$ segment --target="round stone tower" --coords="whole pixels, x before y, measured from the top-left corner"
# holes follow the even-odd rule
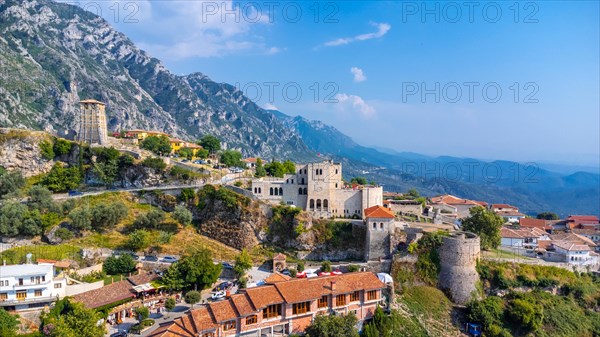
[[[439,288],[445,291],[453,302],[463,305],[469,302],[476,290],[476,282],[480,279],[476,270],[476,265],[480,255],[480,238],[475,234],[468,232],[457,232],[443,238],[442,246],[438,250],[440,258],[441,269],[439,277]]]

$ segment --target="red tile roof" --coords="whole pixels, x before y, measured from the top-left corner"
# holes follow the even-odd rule
[[[589,246],[584,244],[580,244],[576,242],[570,241],[552,241],[552,245],[558,247],[559,247],[568,251],[588,251],[592,250]]]
[[[377,205],[365,209],[364,212],[366,218],[389,218],[393,219],[395,217],[393,211],[392,213],[389,209],[379,205]]]
[[[506,227],[501,227],[501,237],[506,238],[538,238],[548,234],[546,232],[540,229],[535,227],[533,228],[513,229]]]
[[[551,225],[546,221],[548,220],[529,218],[522,218],[518,220],[521,227],[536,228],[538,228],[546,230],[552,229]]]
[[[135,296],[131,283],[125,279],[105,286],[101,288],[89,291],[73,296],[73,299],[78,302],[83,303],[85,307],[92,309],[124,300],[128,298],[134,298]]]
[[[431,199],[432,203],[437,204],[460,205],[478,205],[480,206],[487,207],[488,204],[486,202],[480,201],[471,200],[459,198],[451,195],[441,195],[443,196],[432,197]]]
[[[284,299],[276,288],[272,285],[267,285],[253,288],[249,288],[245,290],[245,291],[254,307],[254,308],[259,309],[265,308],[267,306],[273,304],[283,303]]]
[[[292,278],[289,276],[276,272],[271,275],[264,280],[266,284],[273,284],[278,282],[287,281],[291,280]]]
[[[212,302],[208,305],[210,310],[213,315],[215,322],[219,323],[235,319],[238,315],[234,306],[230,299],[220,301],[216,302]]]
[[[256,312],[258,310],[257,309],[253,307],[250,301],[245,293],[241,293],[239,294],[235,294],[231,296],[231,299],[236,309],[241,316],[246,316]]]
[[[246,158],[242,160],[245,162],[250,163],[255,163],[257,162],[257,158]]]

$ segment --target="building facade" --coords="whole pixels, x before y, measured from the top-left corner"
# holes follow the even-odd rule
[[[76,139],[79,141],[90,144],[103,145],[108,145],[108,136],[106,116],[104,103],[94,100],[84,100],[80,102],[80,115],[79,128]]]
[[[327,218],[331,217],[364,218],[363,210],[369,207],[383,204],[383,188],[379,186],[360,186],[348,187],[342,180],[342,168],[341,163],[335,163],[331,161],[326,161],[297,166],[295,174],[287,174],[282,178],[274,178],[268,177],[252,180],[252,193],[260,199],[275,204],[282,203],[295,206],[310,212],[315,216]]]
[[[364,210],[365,218],[364,222],[365,222],[367,232],[366,239],[365,260],[370,261],[368,260],[388,259],[392,254],[391,236],[396,227],[394,214],[388,209],[382,206],[373,206]]]
[[[56,273],[53,264],[32,264],[28,264],[0,266],[0,307],[18,310],[45,306],[64,297],[67,284],[65,278]]]
[[[227,336],[260,337],[286,336],[293,333],[303,333],[317,315],[326,314],[354,314],[361,322],[372,317],[377,306],[384,298],[381,291],[387,287],[371,272],[363,272],[306,279],[294,279],[243,290],[223,301],[210,303],[158,328],[150,337],[218,337]]]

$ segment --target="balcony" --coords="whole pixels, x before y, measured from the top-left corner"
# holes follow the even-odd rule
[[[26,289],[30,289],[43,287],[47,287],[53,282],[51,281],[47,281],[41,282],[41,280],[38,284],[38,282],[24,282],[21,286],[17,283],[13,284],[12,288],[16,290],[18,287],[19,291],[21,289],[25,290]]]
[[[58,297],[50,296],[39,296],[37,297],[29,297],[22,299],[14,299],[0,300],[0,307],[5,306],[10,306],[30,304],[40,303],[53,302],[58,300],[59,298]]]

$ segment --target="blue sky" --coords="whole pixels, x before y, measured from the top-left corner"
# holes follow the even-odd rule
[[[119,1],[119,13],[111,0],[103,5],[103,17],[178,75],[201,71],[216,81],[237,85],[262,106],[274,107],[285,113],[321,120],[336,127],[361,144],[434,155],[443,155],[524,161],[544,161],[590,165],[600,165],[599,51],[599,3],[595,1],[545,2],[475,2],[472,8],[465,2],[356,2],[313,2],[135,1],[135,8],[127,5],[130,1]]]

